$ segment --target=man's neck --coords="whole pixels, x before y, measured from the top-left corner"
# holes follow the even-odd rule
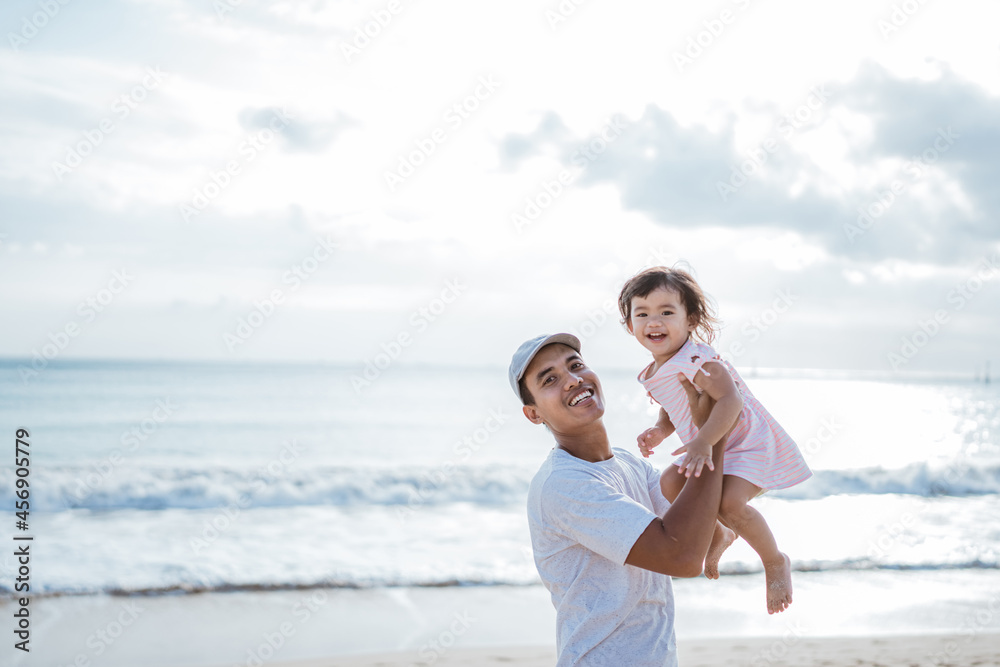
[[[613,457],[607,433],[603,423],[589,425],[584,432],[570,434],[558,433],[554,434],[558,447],[578,458],[591,462],[595,462],[607,460]]]

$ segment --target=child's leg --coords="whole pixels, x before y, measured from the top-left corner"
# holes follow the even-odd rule
[[[734,532],[717,521],[714,534],[706,556],[704,571],[705,576],[710,579],[719,579],[718,564],[721,556],[725,551],[735,540],[737,536]],[[670,464],[661,474],[660,484],[662,493],[669,501],[673,502],[682,489],[687,478],[681,473],[676,465]]]
[[[665,468],[661,474],[660,483],[661,491],[666,499],[672,503],[679,494],[682,489],[687,478],[683,474],[679,472],[679,468],[671,463]]]
[[[765,568],[768,612],[773,613],[784,611],[792,601],[792,590],[790,562],[787,556],[778,550],[774,537],[762,515],[755,509],[746,504],[762,490],[747,480],[731,475],[725,475],[720,512],[721,519],[750,545],[760,557]]]

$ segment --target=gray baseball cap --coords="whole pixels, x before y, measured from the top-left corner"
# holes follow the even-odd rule
[[[522,343],[513,355],[508,372],[510,385],[515,394],[520,398],[518,384],[536,354],[545,346],[554,343],[560,343],[566,345],[579,352],[581,351],[581,342],[575,335],[564,333],[559,334],[547,335],[543,334]]]

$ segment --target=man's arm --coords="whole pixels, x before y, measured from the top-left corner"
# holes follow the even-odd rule
[[[681,492],[661,519],[653,519],[634,544],[624,563],[670,576],[693,577],[701,573],[706,555],[714,532],[721,499],[724,450],[724,437],[712,450],[714,470],[703,470],[701,475],[687,480]],[[700,428],[711,413],[713,399],[706,393],[700,393],[686,378],[681,377],[681,383],[687,393],[694,421]]]
[[[674,456],[686,451],[686,455],[678,469],[687,476],[698,476],[706,465],[710,468],[715,464],[711,462],[711,448],[733,429],[743,408],[743,398],[725,366],[717,362],[707,362],[694,378],[700,388],[715,400],[711,413],[703,424],[699,423],[699,429],[694,438],[673,452]]]

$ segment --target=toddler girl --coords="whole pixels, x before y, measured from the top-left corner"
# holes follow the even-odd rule
[[[774,537],[761,514],[746,503],[765,490],[786,488],[803,482],[812,475],[794,442],[747,388],[737,371],[710,347],[717,323],[709,302],[694,279],[682,270],[657,267],[643,271],[627,281],[619,296],[619,307],[626,329],[653,355],[653,360],[637,377],[649,394],[661,407],[657,423],[638,436],[639,448],[647,458],[654,448],[675,430],[684,445],[672,453],[683,455],[661,473],[661,488],[666,499],[674,501],[688,476],[699,476],[704,466],[714,470],[711,453],[713,445],[727,435],[722,499],[715,534],[704,565],[706,578],[717,579],[719,558],[738,536],[743,537],[760,557],[765,568],[768,613],[783,612],[792,601],[791,567],[788,557],[778,550]],[[700,430],[694,426],[681,380],[686,378],[717,401],[707,421]]]

